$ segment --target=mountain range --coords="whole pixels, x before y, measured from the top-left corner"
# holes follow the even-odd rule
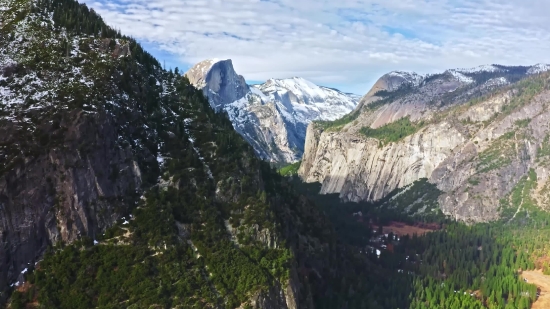
[[[302,78],[296,77],[285,79],[270,79],[261,85],[247,85],[243,77],[237,74],[234,69],[231,60],[214,60],[201,61],[185,73],[193,85],[202,90],[213,108],[218,111],[223,111],[227,113],[236,131],[251,144],[260,158],[273,162],[281,163],[298,161],[303,153],[307,125],[314,120],[334,120],[343,116],[355,108],[359,100],[359,96],[342,92],[335,89],[318,86]]]
[[[550,70],[550,65],[540,64],[525,66],[484,65],[472,68],[450,69],[440,73],[423,75],[413,72],[393,71],[381,77],[365,95],[360,98],[331,89],[317,86],[300,78],[281,80],[270,79],[265,84],[248,86],[243,77],[236,74],[230,61],[207,60],[196,65],[186,74],[194,85],[203,91],[213,108],[227,112],[236,130],[253,146],[260,158],[278,162],[302,162],[297,174],[305,181],[322,183],[320,194],[338,193],[343,201],[379,201],[391,195],[395,190],[404,189],[423,179],[427,179],[442,192],[437,203],[446,215],[458,220],[469,222],[482,222],[495,220],[503,216],[501,200],[507,197],[528,173],[532,169],[540,175],[540,189],[548,187],[546,165],[540,163],[548,138],[546,105],[535,102],[544,100],[544,88],[532,86],[533,80]],[[531,92],[536,92],[539,96],[525,96],[525,87]],[[502,141],[514,131],[514,141]],[[547,202],[550,197],[543,194],[537,198]],[[523,134],[519,142],[517,132]],[[499,151],[505,152],[496,157]]]
[[[307,182],[321,182],[321,194],[338,193],[344,201],[380,201],[399,189],[405,189],[425,178],[442,192],[437,202],[444,214],[456,220],[471,222],[484,222],[506,217],[508,207],[526,216],[524,205],[506,202],[529,175],[537,175],[537,190],[533,191],[531,198],[543,205],[549,202],[549,162],[550,112],[548,104],[548,65],[539,64],[532,66],[516,66],[488,65],[470,69],[452,69],[439,74],[423,76],[414,73],[392,72],[381,77],[370,91],[363,97],[355,110],[341,119],[331,122],[314,122],[308,127],[304,154],[298,174]],[[423,205],[422,198],[417,203]]]

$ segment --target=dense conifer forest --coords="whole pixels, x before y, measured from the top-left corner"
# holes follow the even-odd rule
[[[408,117],[406,117],[390,123],[375,129],[368,127],[364,127],[359,131],[367,137],[377,138],[382,144],[387,144],[391,142],[396,142],[408,136],[413,134],[422,127],[423,123],[412,123]]]
[[[289,180],[298,191],[314,200],[332,222],[342,241],[364,253],[379,270],[366,280],[384,284],[384,278],[390,278],[394,284],[384,286],[384,291],[375,290],[353,301],[353,308],[518,308],[529,308],[537,298],[537,287],[523,280],[520,273],[525,270],[541,269],[546,273],[550,273],[547,256],[550,252],[550,215],[534,206],[528,206],[527,212],[511,221],[507,220],[469,226],[446,219],[442,216],[430,217],[430,221],[439,222],[440,230],[420,235],[401,236],[397,242],[391,233],[385,235],[376,230],[372,230],[367,222],[384,225],[393,220],[411,224],[423,219],[403,215],[400,209],[392,210],[381,206],[391,203],[391,196],[377,204],[363,203],[341,203],[337,194],[318,196],[319,184],[304,184],[296,177]],[[381,245],[393,244],[392,252],[382,249]],[[373,244],[370,239],[383,239]],[[357,220],[358,211],[362,214],[361,220]],[[522,181],[517,192],[526,184]],[[410,196],[409,204],[417,198]],[[376,248],[381,251],[377,256]]]

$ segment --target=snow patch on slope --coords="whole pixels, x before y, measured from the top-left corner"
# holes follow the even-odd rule
[[[265,102],[269,101],[269,97],[264,94],[260,89],[256,87],[258,85],[254,85],[250,87],[251,94],[258,96],[261,100]]]
[[[415,72],[394,71],[388,73],[388,76],[396,77],[400,77],[406,80],[406,81],[414,86],[419,86],[426,77]]]
[[[456,79],[460,82],[469,84],[474,82],[475,81],[471,78],[458,71],[454,70],[448,70],[449,73]]]
[[[528,68],[527,74],[536,74],[548,71],[550,70],[550,65],[540,63],[533,66],[529,69]]]
[[[185,118],[187,119],[184,119],[184,130],[185,132],[188,136],[188,140],[191,144],[192,148],[199,158],[199,160],[203,163],[205,170],[207,174],[210,179],[213,179],[213,175],[210,168],[205,161],[203,156],[201,154],[199,149],[195,145],[195,140],[196,140],[192,135],[190,131],[189,126],[192,122],[193,120],[189,118]]]
[[[494,72],[505,71],[493,65],[482,65],[477,67],[469,68],[463,68],[455,69],[454,71],[467,74],[482,72]]]
[[[224,109],[228,114],[229,118],[233,124],[236,129],[236,124],[240,124],[248,122],[252,120],[251,114],[247,112],[247,108],[250,104],[249,98],[250,96],[250,92],[248,95],[238,100],[226,105]]]
[[[509,84],[508,80],[504,77],[498,77],[500,78],[496,78],[490,79],[484,83],[484,86],[490,87],[497,86],[501,86]]]
[[[265,93],[276,93],[283,94],[286,92],[290,92],[303,101],[308,102],[312,100],[322,100],[326,98],[326,93],[318,86],[302,78],[294,77],[290,79],[270,79],[264,84],[259,87],[260,90]]]
[[[286,121],[293,123],[303,123],[305,126],[314,120],[334,120],[340,118],[354,109],[358,102],[357,96],[353,97],[334,89],[316,85],[309,81],[298,77],[294,77],[289,79],[270,79],[265,84],[252,86],[263,93],[265,101],[266,96],[269,102],[274,102]]]

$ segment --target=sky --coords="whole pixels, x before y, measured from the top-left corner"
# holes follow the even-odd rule
[[[468,68],[484,64],[527,65],[550,62],[550,18],[546,17],[550,9],[550,1],[546,0],[83,0],[86,4],[100,14],[108,24],[135,38],[162,63],[185,71],[198,62],[209,58],[232,59],[236,72],[243,75],[248,83],[259,83],[271,78],[303,77],[315,83],[358,94],[365,94],[379,77],[393,70],[414,71],[423,74],[441,72],[451,68]]]

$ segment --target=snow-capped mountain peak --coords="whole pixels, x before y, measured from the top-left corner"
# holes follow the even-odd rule
[[[269,102],[275,102],[284,113],[286,120],[292,123],[300,122],[304,123],[308,123],[313,120],[331,120],[336,119],[348,113],[357,105],[357,96],[351,96],[334,89],[317,85],[303,78],[297,77],[286,79],[271,79],[261,85],[253,86],[269,97]]]
[[[303,78],[299,77],[291,77],[293,78],[279,79],[272,78],[267,81],[262,85],[271,85],[283,88],[290,89],[304,88],[308,88],[315,89],[313,88],[318,88],[320,87],[311,82]]]
[[[349,96],[331,88],[319,86],[303,78],[296,77],[285,79],[271,79],[261,85],[257,85],[255,86],[265,94],[274,95],[276,92],[279,96],[283,96],[286,93],[290,93],[294,96],[297,103],[306,104],[312,104],[321,102],[328,99],[328,98],[340,95],[341,99],[347,100]]]
[[[234,71],[231,60],[218,61],[214,60],[206,60],[199,63],[186,73],[191,82],[198,88],[202,89],[213,107],[226,112],[234,127],[254,148],[260,157],[274,161],[294,162],[299,159],[303,151],[307,126],[312,120],[334,120],[340,118],[354,109],[358,101],[359,96],[347,94],[331,88],[319,86],[301,77],[294,77],[283,79],[272,78],[260,85],[247,85],[242,77]]]

